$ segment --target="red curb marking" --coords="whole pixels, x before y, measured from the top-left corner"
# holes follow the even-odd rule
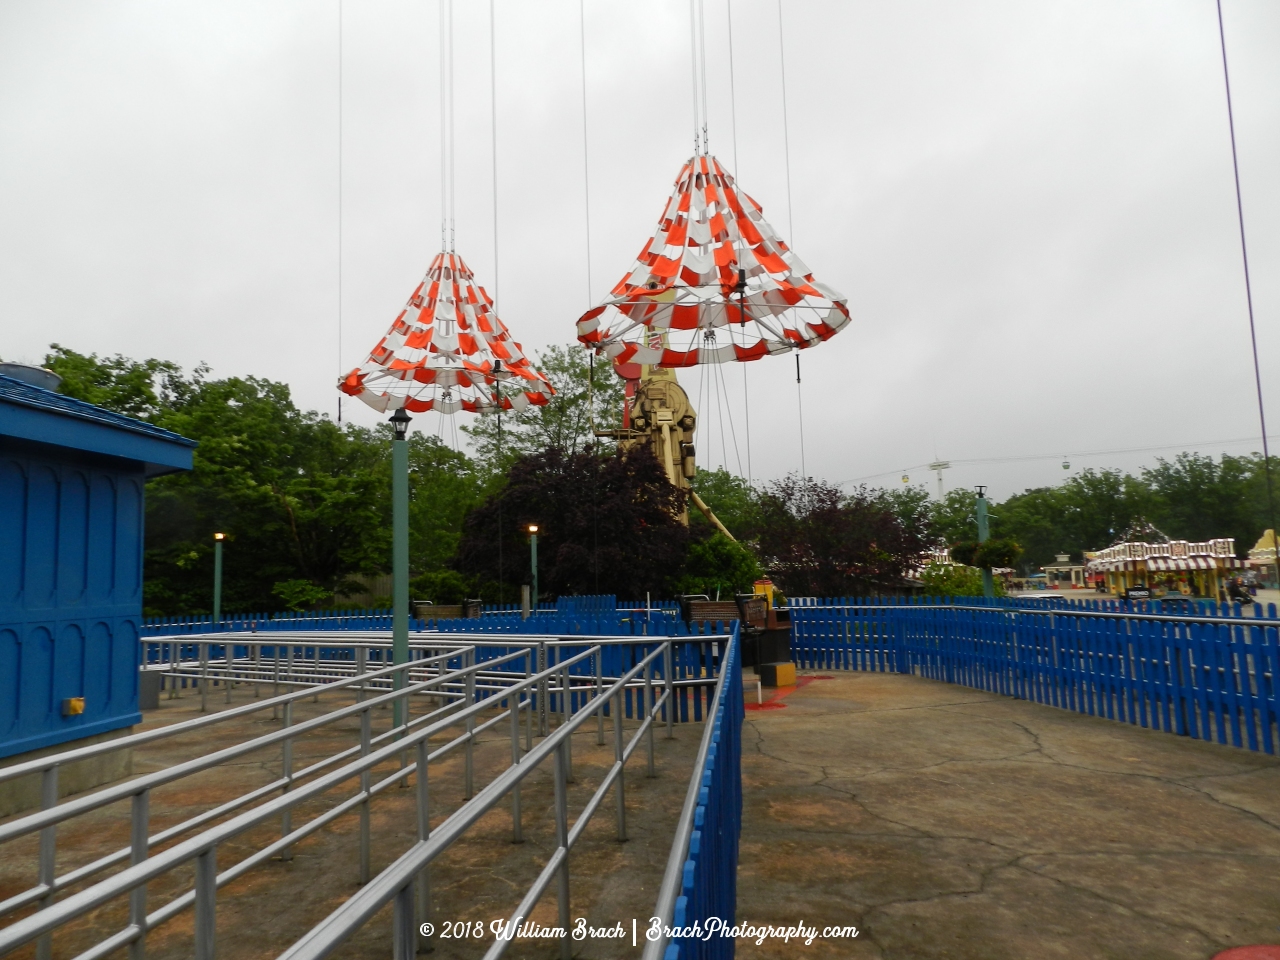
[[[794,686],[778,688],[762,703],[748,703],[744,705],[746,710],[758,710],[781,709],[787,705],[779,701],[790,694],[816,680],[829,680],[835,677],[827,675],[800,676]],[[1272,958],[1262,957],[1257,960],[1272,960]],[[1243,960],[1250,960],[1250,958],[1243,958]],[[1279,956],[1274,960],[1280,960]]]
[[[1215,955],[1212,960],[1280,960],[1280,945],[1248,945],[1229,949]]]

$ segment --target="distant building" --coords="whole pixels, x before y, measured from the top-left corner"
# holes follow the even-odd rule
[[[1052,589],[1056,587],[1060,587],[1064,584],[1072,588],[1083,588],[1086,583],[1086,568],[1084,564],[1076,564],[1071,561],[1069,554],[1057,554],[1055,562],[1051,564],[1047,564],[1041,568],[1046,576],[1046,587]]]
[[[1108,592],[1121,597],[1131,588],[1148,588],[1156,596],[1172,594],[1203,597],[1216,600],[1225,597],[1225,582],[1243,568],[1243,564],[1235,555],[1234,538],[1223,538],[1200,542],[1172,540],[1145,521],[1137,521],[1117,542],[1106,548],[1086,555],[1088,572],[1103,574]]]
[[[1246,565],[1255,571],[1266,587],[1273,589],[1277,588],[1276,577],[1276,535],[1274,530],[1268,528],[1249,552]]]

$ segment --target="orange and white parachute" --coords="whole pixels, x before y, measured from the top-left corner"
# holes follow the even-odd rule
[[[808,267],[787,247],[764,217],[761,206],[737,188],[733,176],[711,155],[699,154],[684,165],[655,232],[633,266],[602,303],[582,316],[577,325],[579,341],[611,358],[615,365],[647,364],[670,368],[753,359],[813,346],[832,337],[849,322],[846,297],[814,279]]]
[[[496,313],[493,302],[459,255],[442,252],[433,259],[426,275],[388,331],[363,364],[340,379],[339,389],[381,412],[400,408],[419,413],[435,410],[449,414],[457,412],[488,413],[501,409],[519,411],[531,405],[544,405],[555,392],[546,377],[533,366]]]

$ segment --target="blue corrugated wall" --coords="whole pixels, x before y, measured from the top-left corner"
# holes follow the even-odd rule
[[[18,444],[0,451],[0,758],[138,723],[137,671],[142,599],[141,587],[144,477],[140,467],[135,473],[68,452],[65,461]],[[85,713],[64,718],[62,700],[81,696],[86,700]]]

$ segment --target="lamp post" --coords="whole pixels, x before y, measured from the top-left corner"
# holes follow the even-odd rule
[[[217,532],[214,535],[214,574],[213,597],[213,611],[212,615],[213,627],[217,631],[221,622],[221,603],[223,559],[223,543],[226,537],[225,533]]]
[[[989,538],[988,511],[988,502],[985,496],[985,486],[979,485],[977,489],[977,495],[975,507],[975,514],[978,531],[978,543],[985,543]],[[981,571],[983,586],[983,596],[989,598],[994,597],[994,589],[992,573],[990,567],[982,566]]]
[[[393,540],[393,637],[393,664],[408,663],[409,566],[408,551],[408,456],[407,431],[411,419],[402,407],[396,410],[390,419],[394,429],[392,458]],[[393,724],[398,727],[404,723],[404,701],[398,698],[394,705]],[[405,676],[401,672],[394,675],[394,690],[405,686]]]
[[[537,542],[538,524],[530,524],[527,529],[530,535],[532,591],[531,605],[533,614],[537,615],[539,594],[538,583]]]

